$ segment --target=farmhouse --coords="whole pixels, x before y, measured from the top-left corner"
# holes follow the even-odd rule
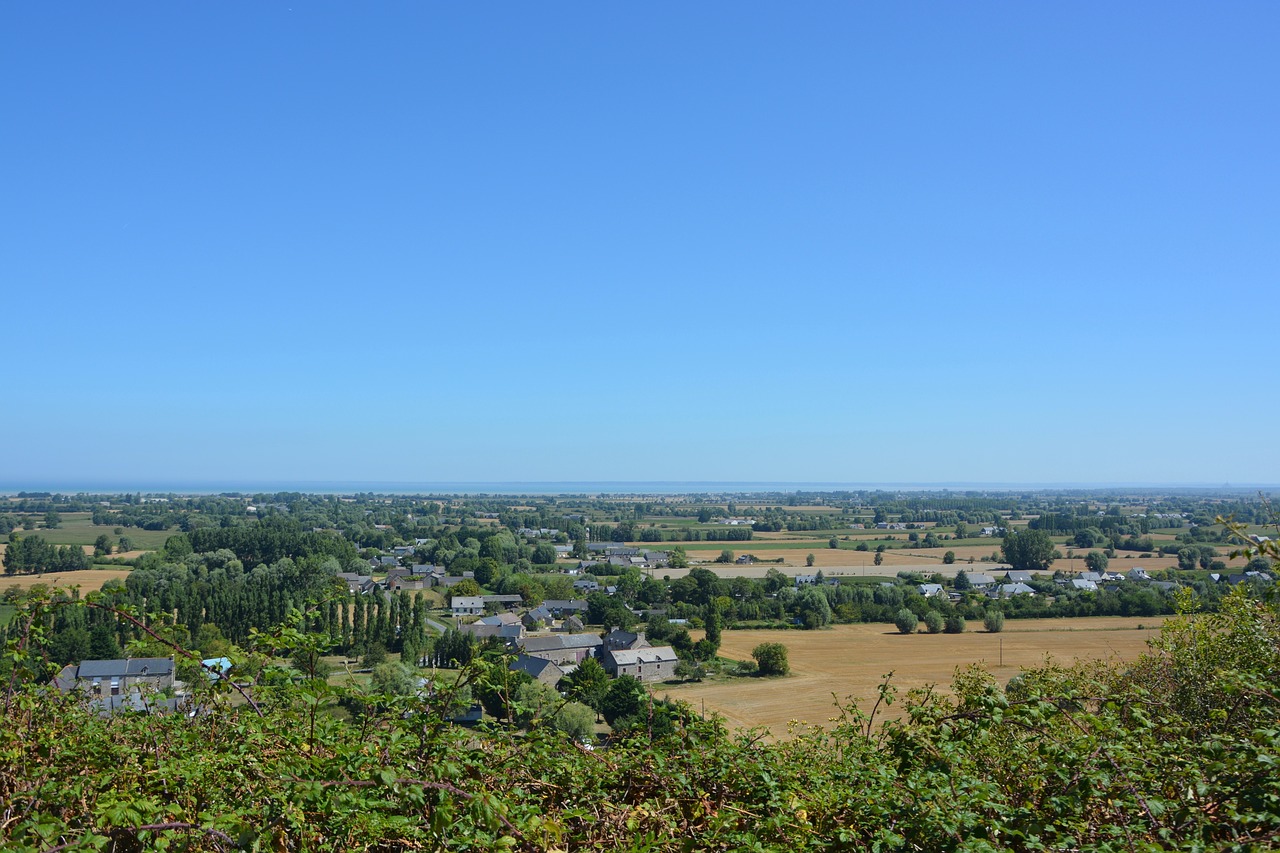
[[[518,645],[525,655],[551,661],[561,666],[568,664],[577,664],[586,658],[596,656],[596,651],[604,644],[600,636],[592,634],[566,634],[562,633],[550,636],[526,637],[518,641]]]
[[[1022,583],[1007,583],[995,587],[987,591],[986,595],[991,598],[998,599],[1007,599],[1017,595],[1029,595],[1033,596],[1036,594],[1034,589],[1026,584]]]
[[[509,666],[512,671],[523,672],[527,674],[537,681],[550,686],[555,686],[565,674],[565,670],[552,661],[519,653]]]
[[[80,689],[92,697],[110,697],[137,692],[141,689],[160,690],[172,688],[174,678],[173,657],[135,657],[131,660],[83,661],[77,663],[68,663],[54,680],[54,685],[65,694]]]
[[[505,595],[483,595],[482,600],[485,605],[493,605],[509,611],[517,609],[523,602],[522,596],[517,594],[509,594]]]
[[[605,669],[616,677],[626,675],[632,676],[644,682],[664,681],[674,677],[678,658],[672,647],[666,646],[622,650],[606,649],[601,660]]]
[[[604,647],[608,650],[632,650],[650,646],[644,632],[630,632],[615,628],[603,637]]]
[[[481,615],[484,611],[484,604],[482,596],[455,596],[451,598],[451,608],[453,616]]]

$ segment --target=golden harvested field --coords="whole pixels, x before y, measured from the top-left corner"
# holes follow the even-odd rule
[[[931,684],[948,691],[956,668],[978,663],[1004,684],[1023,668],[1042,664],[1047,655],[1064,664],[1078,658],[1132,660],[1147,650],[1146,641],[1157,634],[1163,617],[1145,618],[1101,617],[1073,619],[1009,620],[1000,634],[971,631],[958,635],[900,634],[889,624],[840,625],[821,631],[724,631],[720,656],[748,661],[751,649],[761,642],[781,642],[788,650],[792,675],[773,679],[744,678],[673,686],[659,685],[654,691],[722,714],[732,727],[767,727],[776,737],[784,734],[791,720],[826,726],[835,713],[832,693],[841,698],[852,696],[863,711],[870,712],[882,676],[892,670],[900,697],[910,689]],[[900,701],[888,710],[891,716],[901,712]]]
[[[115,578],[123,579],[129,573],[129,568],[121,566],[117,568],[48,573],[37,575],[17,575],[0,577],[0,587],[6,588],[15,585],[25,590],[37,584],[63,588],[79,585],[81,593],[97,590],[108,580]]]

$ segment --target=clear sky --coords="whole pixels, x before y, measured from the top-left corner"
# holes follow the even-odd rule
[[[43,482],[688,480],[870,482],[1279,483],[1276,308],[1280,267],[1280,5],[1273,3],[731,3],[7,3],[0,7],[0,283],[6,386],[0,407],[0,482]]]

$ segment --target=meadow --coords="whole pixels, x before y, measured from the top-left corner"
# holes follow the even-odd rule
[[[51,529],[40,527],[32,531],[14,530],[19,536],[38,535],[50,544],[92,546],[98,536],[105,534],[115,546],[121,536],[128,538],[134,549],[149,550],[158,550],[176,530],[154,531],[131,527],[121,527],[121,534],[114,533],[115,527],[106,525],[93,525],[92,514],[87,512],[61,513],[59,527]]]
[[[900,692],[931,685],[948,692],[956,668],[977,664],[1004,685],[1024,668],[1043,665],[1048,657],[1065,664],[1077,659],[1133,660],[1147,649],[1147,641],[1158,634],[1163,618],[1100,617],[1069,619],[1009,620],[1001,633],[993,634],[980,630],[957,634],[899,634],[891,624],[838,625],[821,631],[745,630],[723,632],[720,657],[749,661],[752,648],[763,642],[778,642],[787,647],[792,674],[778,678],[725,678],[681,685],[657,685],[653,691],[723,715],[731,726],[768,728],[775,736],[783,735],[792,721],[825,726],[837,714],[835,702],[851,696],[861,710],[870,712],[884,676],[892,671],[892,683]],[[879,712],[894,716],[901,714],[901,702]]]

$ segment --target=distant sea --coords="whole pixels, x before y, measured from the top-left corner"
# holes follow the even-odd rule
[[[43,491],[67,494],[87,493],[110,494],[139,492],[149,494],[193,494],[294,492],[320,494],[378,493],[383,494],[489,494],[504,495],[609,494],[638,495],[717,494],[862,491],[904,491],[1017,492],[1046,490],[1217,491],[1252,494],[1277,488],[1273,485],[1174,483],[1016,483],[940,482],[936,483],[766,481],[478,481],[401,482],[387,481],[304,481],[90,480],[82,481],[0,482],[0,493],[13,494],[22,491]]]

